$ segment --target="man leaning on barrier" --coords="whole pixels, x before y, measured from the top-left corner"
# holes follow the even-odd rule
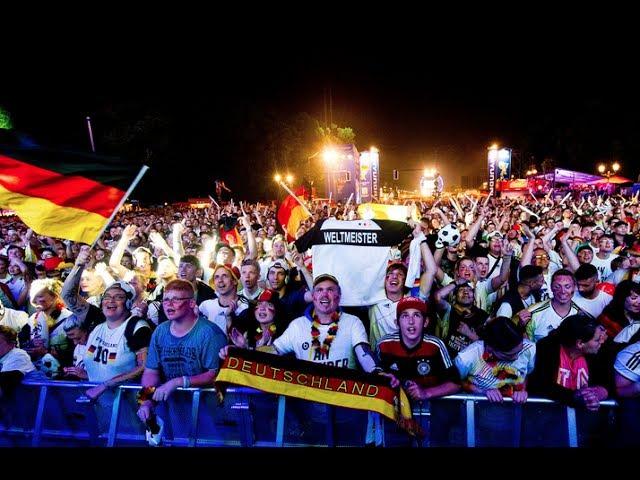
[[[422,400],[454,394],[460,390],[459,377],[458,372],[451,360],[445,345],[441,339],[423,333],[428,326],[427,307],[425,301],[412,297],[405,297],[400,300],[397,306],[397,323],[399,327],[399,333],[386,335],[382,337],[377,347],[377,354],[380,359],[382,367],[393,372],[403,382],[409,396],[415,400]]]
[[[5,325],[0,325],[0,398],[20,384],[26,374],[35,371],[35,367],[31,361],[28,354],[23,350],[16,347],[17,335],[15,331]]]
[[[526,385],[526,376],[532,372],[534,365],[536,349],[535,343],[523,337],[508,317],[497,317],[487,323],[483,332],[483,340],[478,340],[467,347],[455,358],[454,362],[460,374],[464,389],[472,393],[485,395],[492,402],[502,402],[505,395],[511,397],[515,403],[525,403],[528,396]]]
[[[139,404],[138,417],[149,426],[155,419],[154,408],[155,402],[166,401],[178,387],[211,387],[219,367],[219,351],[227,342],[226,336],[216,325],[197,313],[194,287],[191,283],[183,280],[173,280],[166,285],[162,302],[163,310],[170,321],[159,324],[152,336],[145,368],[141,381],[143,389],[139,396]],[[161,432],[146,435],[151,445],[159,445],[161,438]]]
[[[611,387],[611,364],[604,355],[599,355],[600,349],[607,337],[605,330],[595,319],[581,315],[573,315],[563,320],[559,327],[537,343],[537,350],[534,370],[529,379],[529,387],[532,394],[552,399],[570,406],[583,406],[590,411],[598,410],[599,402],[608,398]]]

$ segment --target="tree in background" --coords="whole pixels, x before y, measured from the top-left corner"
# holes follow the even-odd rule
[[[5,110],[1,105],[0,107],[0,129],[11,130],[13,127],[11,119],[9,112]]]

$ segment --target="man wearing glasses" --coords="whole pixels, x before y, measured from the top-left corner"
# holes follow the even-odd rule
[[[154,417],[153,411],[155,403],[167,400],[178,387],[211,387],[219,367],[219,351],[227,342],[226,336],[216,325],[197,313],[194,287],[187,281],[178,279],[170,282],[165,287],[162,306],[169,321],[161,324],[157,327],[152,336],[147,359],[141,383],[143,387],[138,417],[145,422]]]

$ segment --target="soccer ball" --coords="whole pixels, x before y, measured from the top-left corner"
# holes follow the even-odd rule
[[[458,245],[460,241],[460,233],[455,223],[450,223],[452,224],[446,225],[438,231],[438,237],[436,241],[436,247],[439,248],[446,247],[450,246],[453,247]]]
[[[52,379],[56,379],[61,377],[63,373],[61,366],[58,360],[49,353],[46,353],[42,358],[41,370],[47,377]]]

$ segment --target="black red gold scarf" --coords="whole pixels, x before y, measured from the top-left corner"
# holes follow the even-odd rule
[[[231,348],[216,378],[216,386],[221,402],[228,384],[240,385],[275,394],[283,395],[336,406],[376,412],[394,421],[411,435],[423,435],[420,427],[412,418],[410,403],[403,388],[396,390],[390,387],[388,378],[379,375],[363,373],[352,369],[333,367],[252,350]]]

